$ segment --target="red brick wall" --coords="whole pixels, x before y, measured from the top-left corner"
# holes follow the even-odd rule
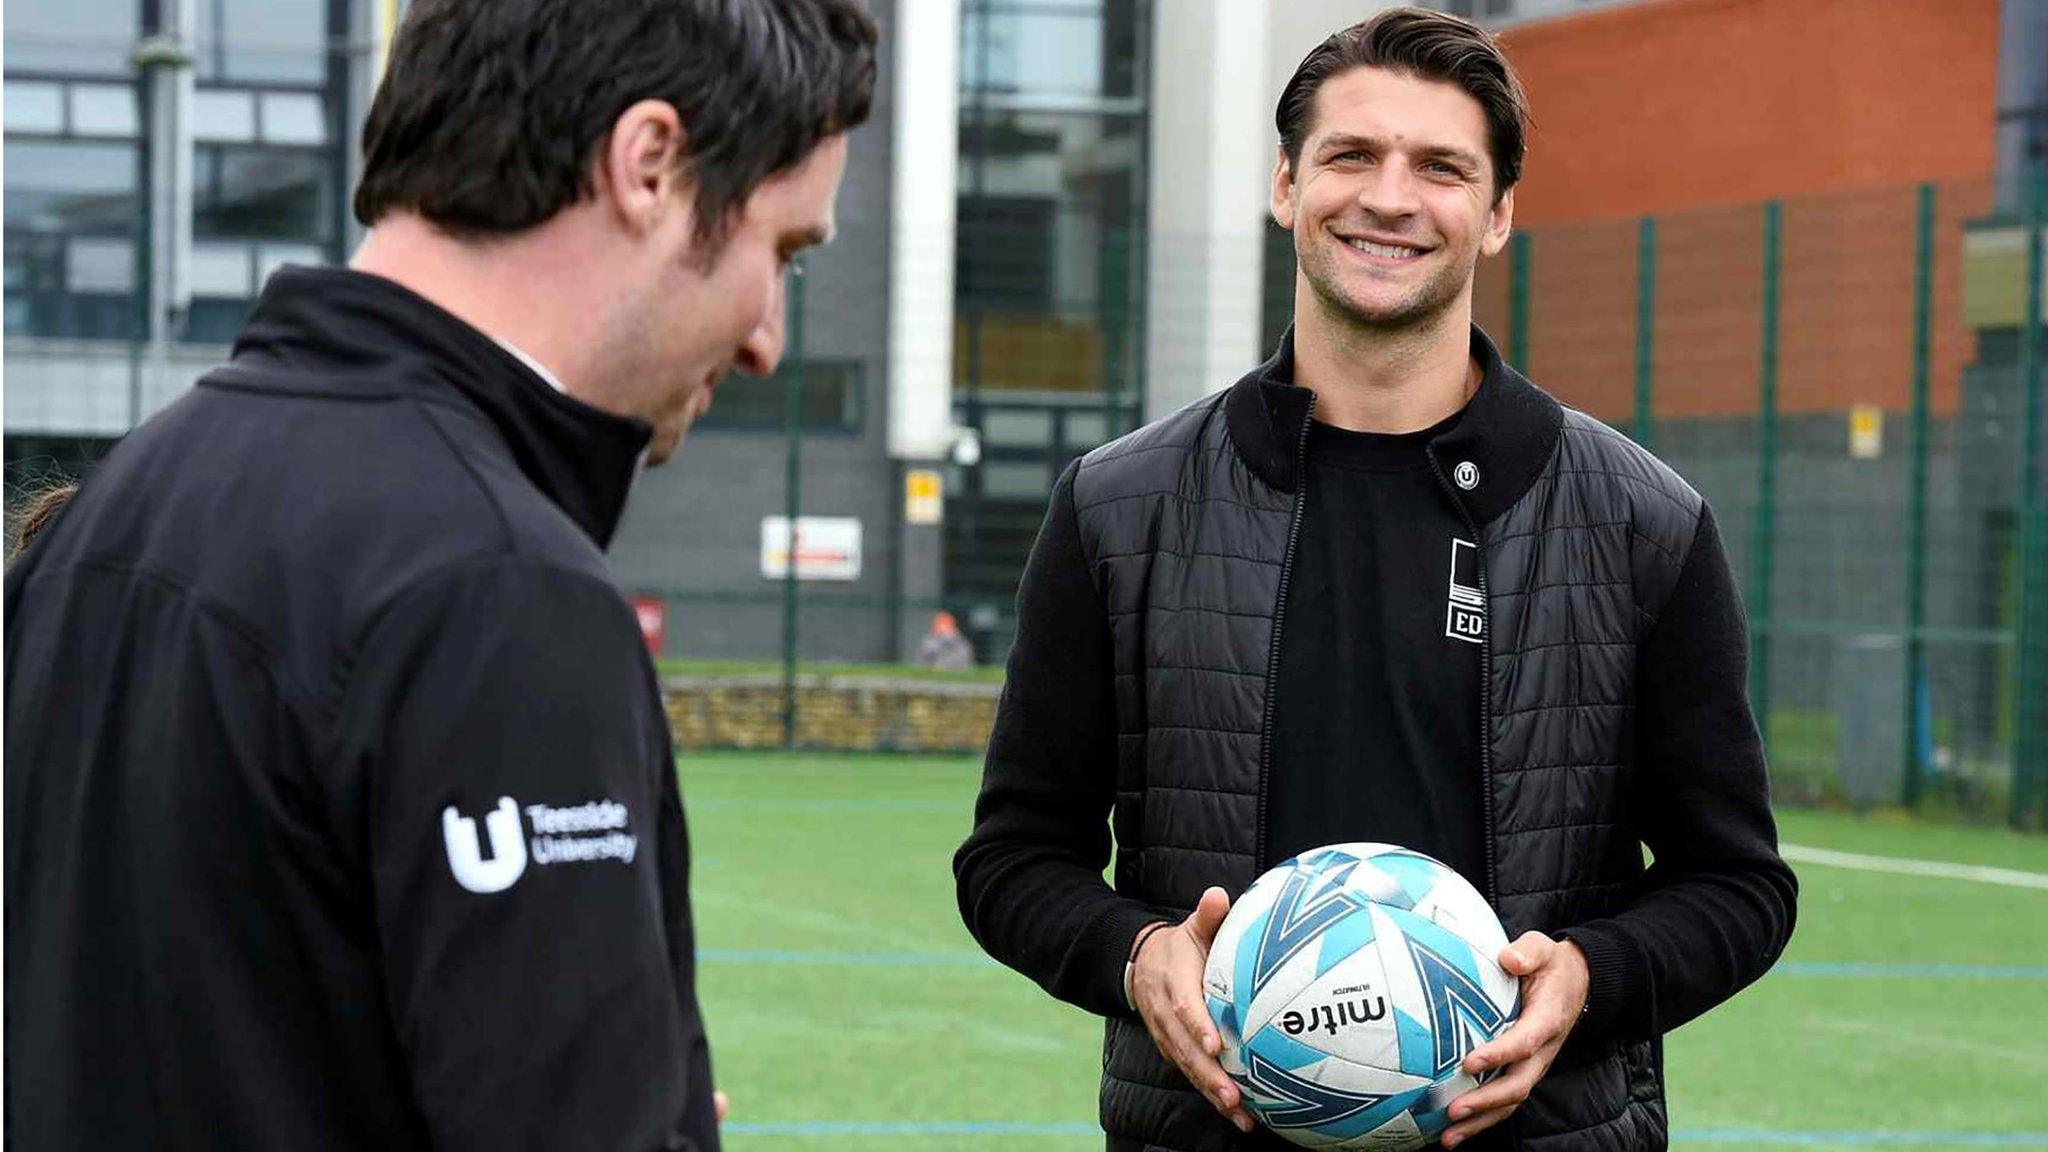
[[[1830,192],[1888,184],[1981,176],[1993,168],[1998,0],[1655,0],[1511,29],[1502,39],[1529,92],[1536,122],[1517,210],[1525,224],[1620,217],[1703,205]]]
[[[1634,409],[1637,217],[1659,218],[1654,390],[1658,417],[1733,415],[1756,410],[1761,349],[1762,199],[1784,200],[1779,382],[1785,412],[1839,411],[1853,404],[1910,407],[1915,183],[1939,181],[1932,402],[1936,413],[1952,413],[1971,337],[1960,316],[1961,224],[1988,207],[1987,173],[1992,169],[1997,5],[1993,0],[1660,0],[1516,28],[1503,38],[1528,87],[1536,121],[1516,221],[1533,237],[1528,371],[1569,402],[1624,425]],[[1507,256],[1483,269],[1475,306],[1482,322],[1507,342]]]

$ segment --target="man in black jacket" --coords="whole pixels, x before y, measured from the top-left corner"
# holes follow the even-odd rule
[[[228,363],[127,438],[6,576],[6,1114],[20,1147],[717,1149],[709,1051],[696,1000],[684,822],[655,672],[603,556],[638,468],[668,457],[727,369],[768,373],[782,353],[781,282],[793,254],[830,236],[849,130],[866,118],[874,76],[875,26],[850,0],[420,0],[411,7],[366,124],[357,214],[371,229],[350,270],[285,269],[270,280]]]
[[[1697,493],[1645,451],[1525,381],[1470,322],[1473,267],[1507,242],[1527,120],[1519,84],[1491,38],[1455,16],[1398,8],[1331,37],[1305,59],[1280,99],[1272,210],[1298,254],[1294,328],[1274,358],[1230,388],[1083,457],[1062,476],[1019,591],[1019,628],[971,834],[954,861],[963,919],[988,951],[1062,998],[1108,1017],[1100,1114],[1112,1150],[1198,1152],[1287,1146],[1254,1125],[1216,1059],[1220,1041],[1203,1005],[1201,966],[1229,899],[1275,862],[1326,842],[1393,841],[1445,860],[1489,896],[1513,939],[1500,962],[1523,981],[1521,1019],[1463,1062],[1493,1080],[1452,1103],[1443,1144],[1556,1151],[1662,1149],[1668,1141],[1659,1037],[1762,975],[1790,937],[1797,886],[1777,852],[1760,741],[1745,699],[1746,627],[1712,514]],[[1114,887],[1103,883],[1114,833]]]

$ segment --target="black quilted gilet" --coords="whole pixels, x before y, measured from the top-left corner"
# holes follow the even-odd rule
[[[1459,428],[1431,447],[1441,481],[1477,527],[1488,605],[1481,749],[1474,785],[1486,789],[1490,869],[1484,885],[1510,936],[1602,918],[1622,908],[1642,870],[1640,840],[1630,807],[1636,653],[1677,577],[1700,519],[1702,498],[1651,454],[1587,416],[1564,409],[1505,365],[1475,330],[1474,347],[1488,374]],[[1241,893],[1266,865],[1263,802],[1270,744],[1268,696],[1286,627],[1286,577],[1295,537],[1297,455],[1310,404],[1306,391],[1282,383],[1289,350],[1237,385],[1087,455],[1073,489],[1084,552],[1112,618],[1118,726],[1115,887],[1153,906],[1190,910],[1208,885]],[[1543,1152],[1665,1149],[1668,1140],[1658,1043],[1568,1048],[1528,1103],[1483,1146]],[[1112,1149],[1228,1152],[1273,1146],[1270,1137],[1242,1137],[1160,1056],[1140,1023],[1111,1019],[1106,1033],[1100,1115]],[[1479,470],[1472,494],[1450,480],[1463,464]]]

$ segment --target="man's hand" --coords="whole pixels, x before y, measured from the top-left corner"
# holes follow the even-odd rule
[[[1515,1024],[1493,1040],[1470,1051],[1462,1065],[1465,1072],[1475,1076],[1498,1067],[1498,1077],[1451,1102],[1452,1125],[1441,1138],[1446,1150],[1511,1116],[1547,1072],[1586,1004],[1590,976],[1584,955],[1574,943],[1556,941],[1541,933],[1528,932],[1508,946],[1499,957],[1502,968],[1521,979],[1521,1013]]]
[[[721,1123],[725,1120],[729,1109],[729,1101],[727,1095],[721,1090],[714,1090],[713,1100],[715,1121]]]
[[[1238,1089],[1216,1060],[1222,1042],[1207,1009],[1203,989],[1204,971],[1209,948],[1231,904],[1223,888],[1207,888],[1194,912],[1180,924],[1154,931],[1145,940],[1133,962],[1132,999],[1156,1045],[1222,1114],[1248,1133],[1254,1122],[1242,1106]]]

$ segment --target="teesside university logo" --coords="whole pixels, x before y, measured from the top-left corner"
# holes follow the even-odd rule
[[[533,803],[523,809],[532,834],[522,827],[520,806],[512,797],[501,797],[493,810],[484,816],[485,833],[480,836],[474,819],[463,816],[453,804],[442,810],[442,830],[451,872],[458,885],[479,895],[499,892],[511,887],[523,876],[530,862],[538,866],[611,860],[630,865],[637,852],[637,836],[629,832],[629,812],[623,804],[607,798],[565,808]]]

